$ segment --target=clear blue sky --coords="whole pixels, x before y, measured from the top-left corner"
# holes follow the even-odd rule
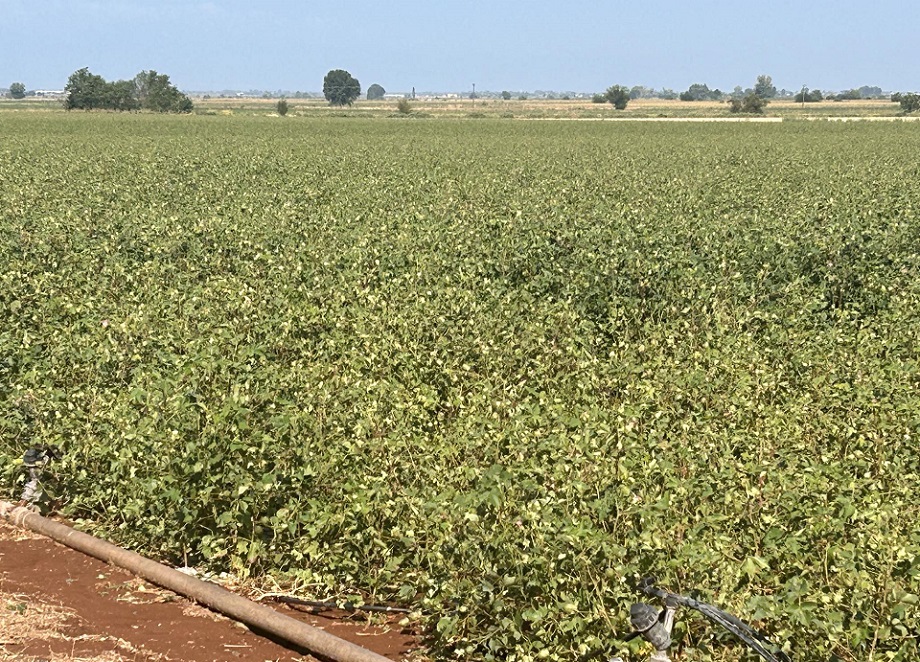
[[[520,0],[338,0],[0,0],[0,88],[20,80],[30,89],[61,89],[72,71],[85,66],[108,79],[130,78],[145,68],[166,73],[183,90],[261,89],[319,91],[325,74],[331,68],[347,68],[366,88],[375,81],[390,91],[467,91],[475,83],[478,90],[601,91],[613,83],[683,90],[696,81],[726,90],[752,86],[758,74],[770,74],[777,88],[798,89],[802,86],[838,91],[869,84],[896,91],[920,91],[920,9],[915,0],[629,0]]]

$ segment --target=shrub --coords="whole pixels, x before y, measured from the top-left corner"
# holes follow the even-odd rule
[[[286,99],[282,98],[277,102],[276,107],[277,112],[279,116],[286,116],[289,110],[289,105]]]
[[[386,91],[380,84],[374,83],[368,88],[366,96],[368,100],[379,100],[384,98]]]
[[[743,99],[735,97],[731,98],[730,102],[729,111],[732,113],[763,114],[766,106],[769,104],[768,100],[761,97],[756,94],[752,93],[744,97]]]
[[[904,113],[911,113],[920,110],[920,94],[912,93],[908,93],[906,94],[901,94],[899,98],[899,102]]]
[[[629,89],[624,86],[618,85],[614,85],[607,89],[605,95],[605,99],[611,103],[618,110],[624,110],[627,106],[630,99],[630,94]]]

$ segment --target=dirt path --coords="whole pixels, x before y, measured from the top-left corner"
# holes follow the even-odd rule
[[[130,574],[47,539],[20,531],[0,521],[0,661],[79,660],[98,662],[181,660],[186,662],[293,660],[315,660],[255,634],[235,622],[137,578]],[[419,644],[397,624],[398,618],[374,620],[372,625],[362,618],[349,620],[346,614],[336,613],[326,617],[275,604],[273,608],[394,660],[405,660]]]

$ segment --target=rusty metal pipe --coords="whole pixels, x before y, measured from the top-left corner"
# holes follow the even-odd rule
[[[0,501],[0,516],[17,526],[48,537],[66,546],[124,569],[157,585],[182,595],[234,619],[335,662],[390,662],[385,657],[249,600],[217,585],[184,574],[140,555],[46,518],[30,510],[4,501]]]

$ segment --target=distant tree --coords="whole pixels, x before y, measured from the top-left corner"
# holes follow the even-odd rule
[[[501,98],[505,101],[511,100],[512,96],[511,92],[510,92],[506,90],[501,92]]]
[[[723,96],[720,90],[710,90],[706,84],[694,83],[687,90],[679,95],[680,100],[685,101],[717,100]]]
[[[105,103],[103,107],[119,111],[135,111],[139,109],[140,105],[136,93],[136,89],[134,81],[124,80],[114,82],[107,84]]]
[[[730,105],[729,108],[730,112],[734,113],[763,114],[766,106],[768,105],[769,101],[760,97],[752,92],[743,98],[734,97],[729,100]]]
[[[15,82],[10,85],[9,90],[10,96],[14,99],[23,99],[26,95],[26,88],[24,84],[20,82]]]
[[[798,92],[793,98],[796,103],[804,103],[819,102],[824,99],[822,91],[818,89],[812,90],[807,90]]]
[[[890,101],[894,103],[899,103],[902,99],[902,93],[898,92],[894,92],[896,93],[892,93],[890,97]]]
[[[361,88],[359,81],[353,77],[349,72],[339,69],[330,70],[324,78],[323,87],[323,92],[324,96],[329,103],[334,106],[341,106],[352,105],[355,100],[360,96]]]
[[[409,100],[404,97],[397,100],[397,112],[406,115],[411,114],[412,110],[410,105]]]
[[[662,88],[662,90],[656,95],[660,98],[666,100],[674,100],[680,98],[677,92],[669,88]]]
[[[607,98],[605,94],[595,93],[591,99],[592,103],[602,104],[607,102]]]
[[[525,93],[523,93],[519,95],[518,100],[519,100],[523,101],[528,99],[528,95]]]
[[[653,97],[655,93],[654,89],[643,86],[637,86],[639,85],[631,87],[629,93],[630,99],[649,98]]]
[[[767,75],[759,75],[753,90],[754,94],[763,99],[770,99],[776,97],[777,93],[776,87],[773,85],[771,76]]]
[[[368,88],[366,96],[367,100],[378,100],[383,99],[386,93],[385,89],[380,85],[375,83]]]
[[[852,90],[847,90],[838,94],[833,98],[837,101],[854,100],[859,100],[863,98],[858,89],[850,89]]]
[[[169,83],[169,77],[154,71],[143,71],[130,81],[121,80],[110,83],[100,76],[92,73],[85,67],[71,74],[65,87],[66,96],[64,104],[66,109],[105,109],[121,111],[137,110],[142,108],[158,112],[192,112],[192,101]]]
[[[277,114],[282,117],[286,116],[289,111],[289,105],[286,99],[282,98],[277,102],[276,106]]]
[[[137,98],[141,108],[158,112],[164,112],[186,113],[192,111],[193,105],[190,99],[171,84],[168,75],[158,73],[154,70],[140,72],[135,78],[134,82],[136,89]]]
[[[883,92],[881,88],[877,86],[861,86],[859,90],[861,98],[875,98],[884,97]]]
[[[88,68],[82,68],[71,74],[65,87],[66,96],[64,103],[65,108],[69,110],[74,109],[87,110],[98,109],[107,107],[109,100],[108,85],[103,77],[89,72]]]
[[[904,113],[912,113],[920,110],[920,94],[912,93],[900,94],[899,102]]]
[[[615,85],[608,88],[604,95],[607,101],[613,105],[618,110],[624,110],[627,106],[630,99],[630,93],[629,88],[619,85]]]

